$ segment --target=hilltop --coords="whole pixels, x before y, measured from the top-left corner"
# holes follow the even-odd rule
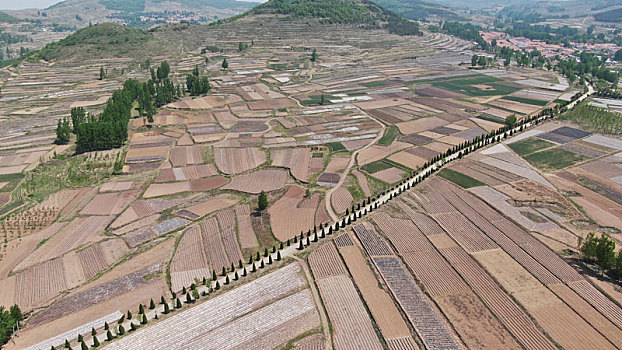
[[[147,56],[159,56],[180,48],[191,50],[205,44],[201,38],[205,31],[216,30],[213,26],[194,25],[187,23],[164,25],[148,30],[138,29],[116,23],[100,23],[81,29],[61,40],[47,45],[39,51],[31,55],[31,59],[78,61],[82,59],[94,59],[120,57],[137,58]],[[225,23],[220,22],[220,25],[226,25],[238,19],[269,15],[289,16],[295,19],[316,19],[319,25],[338,24],[363,29],[385,29],[391,33],[402,35],[422,35],[417,23],[404,19],[388,10],[370,1],[364,0],[323,0],[319,1],[299,0],[271,0],[239,16],[233,17]]]
[[[370,29],[387,29],[389,32],[401,35],[421,35],[418,24],[404,19],[394,13],[371,1],[367,0],[271,0],[254,8],[248,14],[271,14],[286,15],[298,18],[313,18],[318,19],[321,23],[336,24],[348,24],[357,25],[363,28]]]
[[[33,56],[49,61],[52,60],[73,60],[99,58],[114,57],[125,55],[132,56],[133,52],[143,52],[147,46],[155,41],[154,36],[150,33],[143,30],[131,28],[123,25],[111,23],[102,23],[83,28],[61,40],[47,45]]]
[[[454,20],[460,17],[451,9],[451,8],[428,1],[416,0],[374,0],[375,3],[399,15],[412,20],[420,20],[432,17],[440,17],[446,19]]]

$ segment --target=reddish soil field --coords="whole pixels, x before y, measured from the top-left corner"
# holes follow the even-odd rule
[[[280,99],[274,99],[262,101],[253,101],[247,102],[248,107],[252,110],[275,110],[281,108],[290,108],[297,107],[296,101],[286,98],[282,98]]]
[[[369,187],[367,179],[364,174],[357,170],[353,170],[352,173],[356,178],[359,185],[365,196],[367,197],[371,196],[371,191]]]
[[[173,167],[179,167],[188,165],[199,164],[203,163],[203,160],[200,146],[178,146],[171,149],[170,158]]]
[[[357,158],[358,165],[360,166],[382,159],[387,157],[392,154],[412,146],[408,143],[396,141],[389,146],[383,146],[375,145],[368,148],[358,153]]]
[[[143,198],[149,198],[168,195],[185,192],[191,191],[190,184],[189,182],[181,182],[179,183],[153,184],[151,184],[143,194]]]
[[[215,197],[213,197],[205,201],[181,210],[189,212],[195,215],[199,218],[209,214],[216,211],[229,207],[238,202],[238,198],[228,194],[222,194]]]
[[[477,297],[471,291],[466,293],[441,296],[434,298],[460,336],[468,348],[520,349],[522,349],[511,336],[499,323]]]
[[[316,226],[327,223],[331,222],[332,220],[328,213],[326,209],[325,201],[324,197],[320,202],[317,208],[317,210],[315,214],[315,224]]]
[[[271,169],[269,170],[262,170],[247,174],[235,176],[229,184],[222,188],[232,190],[248,193],[257,194],[263,191],[268,192],[283,188],[288,178],[287,174],[284,170]]]
[[[344,187],[340,187],[332,193],[331,200],[331,204],[334,210],[338,213],[343,213],[350,208],[352,204],[353,198],[349,191]]]
[[[225,252],[225,248],[222,242],[219,231],[217,222],[215,216],[202,222],[201,226],[204,242],[207,249],[207,256],[209,264],[212,270],[220,271],[222,267],[229,267],[230,261]]]
[[[109,182],[104,184],[100,186],[99,191],[102,192],[112,192],[127,191],[131,189],[134,183],[133,181],[126,181],[124,182]]]
[[[527,348],[556,349],[555,345],[542,333],[528,315],[523,310],[497,283],[482,267],[459,246],[440,249],[440,251],[443,255],[487,305],[497,316],[500,320],[517,339],[522,344]]]
[[[375,178],[386,183],[391,184],[401,181],[405,174],[405,172],[398,168],[393,167],[391,168],[376,172],[370,175]]]
[[[405,342],[409,344],[414,344],[413,340],[410,336],[410,331],[408,327],[388,293],[378,287],[379,283],[369,266],[359,247],[351,245],[340,247],[339,250],[343,258],[348,269],[353,277],[354,281],[358,288],[382,334],[385,339],[406,337]]]
[[[210,277],[211,275],[209,270],[200,228],[199,226],[194,226],[187,229],[181,239],[170,264],[171,284],[172,290],[177,291],[181,290],[183,286],[187,287],[194,283],[195,278],[202,280],[203,277]]]
[[[341,261],[339,254],[332,243],[329,242],[324,244],[309,255],[308,262],[312,270],[315,279],[319,279],[330,276],[343,275],[347,275],[347,272]]]
[[[273,150],[271,156],[273,166],[284,167],[289,168],[293,177],[303,182],[307,182],[309,179],[309,164],[311,157],[311,150],[308,148],[292,148],[288,149]]]
[[[241,173],[255,168],[262,164],[266,161],[266,154],[258,148],[214,148],[214,155],[217,167],[222,173],[233,175]]]
[[[333,327],[333,335],[336,348],[343,349],[383,349],[383,348],[374,330],[372,323],[358,294],[352,282],[347,276],[341,275],[328,277],[316,281],[325,306]]]
[[[91,242],[97,241],[103,238],[104,229],[112,219],[112,217],[98,216],[93,216],[85,218],[76,218],[48,240],[47,242],[37,249],[23,261],[19,263],[16,269],[20,270],[33,265],[62,255],[73,249],[78,248]]]
[[[125,191],[118,193],[114,193],[98,194],[82,209],[81,214],[84,215],[118,215],[140,194],[140,190],[132,190],[130,191]]]
[[[198,179],[190,181],[190,190],[194,192],[198,192],[207,191],[220,187],[227,183],[229,180],[222,176],[213,176],[213,177]]]
[[[336,348],[349,348],[353,346],[363,349],[383,349],[373,328],[372,323],[359,296],[352,282],[347,275],[347,271],[332,243],[327,243],[309,255],[309,263],[333,327],[333,335]]]
[[[297,235],[302,231],[306,231],[313,228],[316,208],[300,208],[299,204],[303,199],[305,195],[305,190],[301,187],[297,185],[292,185],[287,192],[268,209],[270,216],[270,222],[273,234],[279,241],[285,241]]]
[[[242,249],[247,249],[257,247],[258,245],[257,239],[252,227],[250,215],[250,205],[240,205],[235,207],[235,212],[237,220],[239,235],[240,245]]]
[[[62,258],[57,258],[31,267],[16,275],[14,302],[24,310],[28,310],[56,297],[68,287],[65,278],[65,266]]]

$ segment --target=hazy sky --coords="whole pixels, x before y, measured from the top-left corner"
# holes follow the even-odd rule
[[[61,1],[62,0],[0,0],[0,9],[14,9],[37,8],[46,8],[52,5]]]

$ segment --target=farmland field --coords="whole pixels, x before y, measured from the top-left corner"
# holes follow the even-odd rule
[[[521,156],[525,156],[541,150],[555,146],[555,144],[551,142],[537,138],[531,138],[521,141],[515,142],[509,145],[509,147]]]
[[[316,309],[307,290],[295,293],[304,286],[304,281],[298,273],[299,268],[296,264],[292,264],[235,289],[230,292],[175,315],[151,327],[148,327],[109,345],[109,349],[124,349],[130,344],[146,349],[150,348],[157,349],[163,347],[175,347],[181,345],[202,347],[214,341],[214,334],[222,335],[223,347],[226,344],[235,345],[239,343],[230,343],[234,338],[236,342],[244,341],[244,338],[235,336],[241,327],[251,327],[257,324],[257,318],[266,320],[271,319],[278,325]],[[304,333],[318,321],[311,318],[296,328],[296,335]],[[264,323],[263,331],[267,331],[274,326],[270,323]],[[171,327],[176,330],[173,337],[167,330]],[[202,337],[188,337],[187,334],[202,334]],[[237,318],[249,312],[249,316]],[[214,308],[221,311],[217,313],[213,313]],[[204,322],[196,322],[199,318]],[[297,304],[296,308],[290,307]]]
[[[328,243],[318,249],[309,256],[309,262],[329,317],[333,325],[334,333],[334,340],[337,348],[344,349],[354,349],[358,348],[373,349],[383,349],[375,333],[370,319],[357,293],[353,283],[346,274],[346,270],[335,248],[332,243]]]
[[[541,22],[555,32],[563,28],[581,33],[582,45],[608,60],[586,79],[585,72],[571,76],[574,39],[557,51],[515,52],[506,62],[506,42],[516,38],[485,29],[508,14],[499,7],[477,11],[447,9],[406,22],[366,0],[335,7],[333,2],[270,0],[244,15],[227,20],[252,5],[224,4],[227,9],[205,10],[195,0],[147,1],[143,13],[107,9],[115,1],[71,0],[46,9],[9,11],[20,23],[0,22],[0,41],[19,32],[35,39],[0,46],[0,304],[20,306],[26,318],[3,349],[63,347],[66,336],[71,347],[93,346],[92,326],[103,348],[334,349],[566,349],[616,348],[622,341],[622,299],[613,266],[599,272],[596,261],[586,261],[579,246],[591,232],[610,235],[619,251],[622,209],[619,125],[615,118],[622,104],[613,97],[589,96],[574,109],[570,102],[577,93],[594,89],[606,95],[603,72],[614,67],[614,28],[591,27],[591,14],[573,22],[558,14]],[[517,128],[506,134],[497,133],[511,114],[517,116]],[[115,336],[122,322],[127,333],[108,342],[104,321]],[[468,40],[449,35],[454,25],[471,36]],[[137,312],[152,303],[143,326]],[[533,25],[515,17],[505,26]],[[66,36],[64,40],[37,51],[44,43]],[[476,146],[454,158],[452,152]],[[488,38],[499,35],[496,47]]]
[[[576,164],[577,163],[587,160],[588,158],[566,151],[560,148],[556,148],[554,149],[546,150],[532,153],[524,157],[529,163],[539,168],[547,170],[556,170],[565,168]]]
[[[462,173],[449,169],[444,169],[439,172],[439,176],[440,176],[464,188],[468,188],[472,187],[481,186],[485,184],[480,181]]]

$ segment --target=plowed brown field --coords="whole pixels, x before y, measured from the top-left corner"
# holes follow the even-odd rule
[[[306,231],[313,228],[316,208],[300,208],[299,204],[303,199],[305,195],[305,190],[301,187],[297,185],[292,185],[287,192],[268,209],[270,216],[270,222],[273,234],[279,241],[285,241],[297,235],[302,231]]]
[[[233,175],[241,173],[255,168],[262,164],[266,161],[266,154],[260,148],[252,148],[214,148],[214,155],[217,167],[222,173]]]

